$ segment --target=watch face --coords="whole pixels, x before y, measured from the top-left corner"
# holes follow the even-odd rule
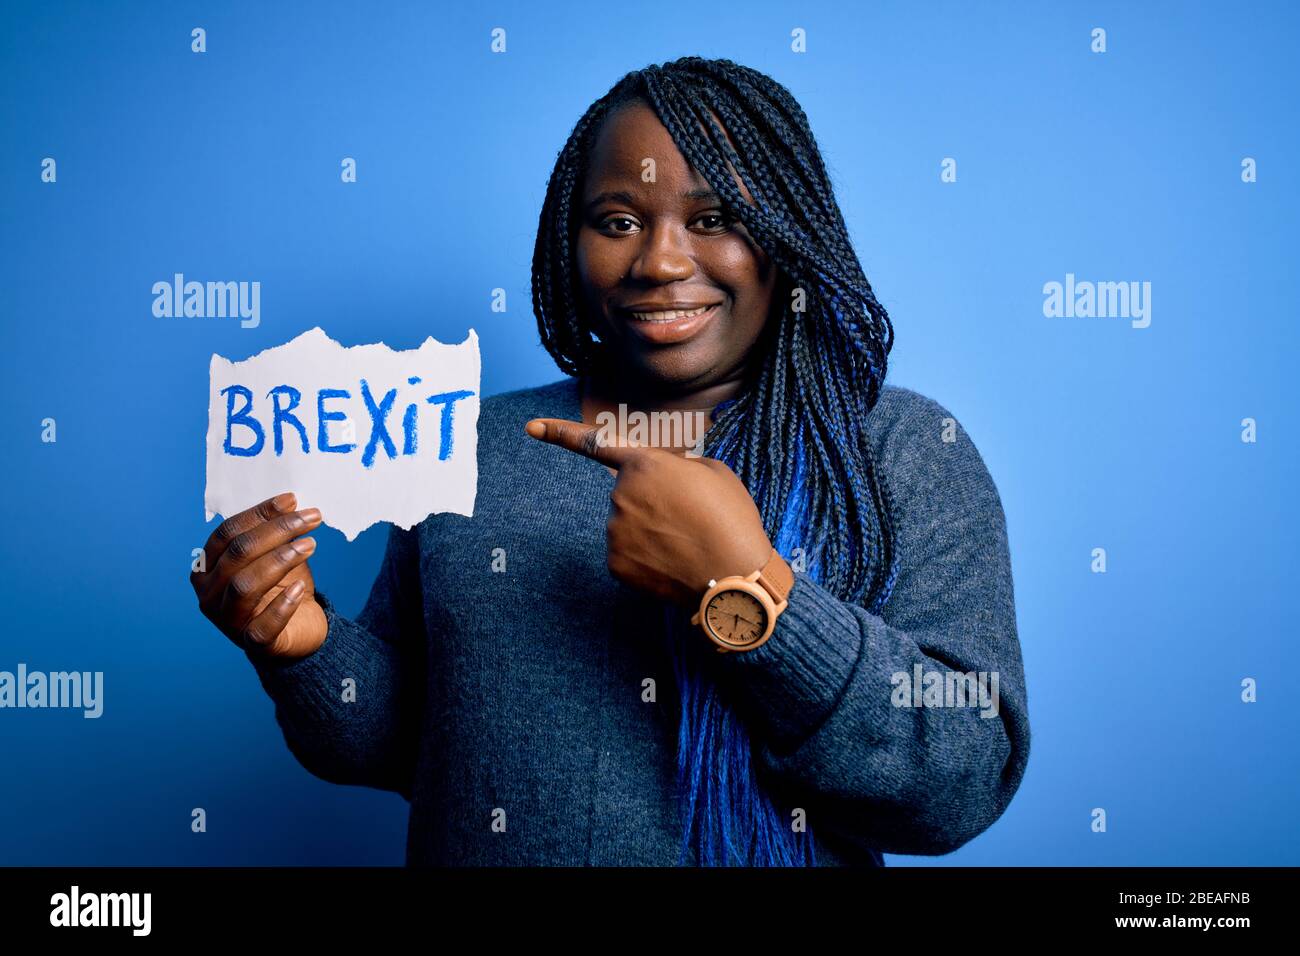
[[[721,591],[711,599],[705,610],[705,620],[711,632],[724,643],[742,647],[753,643],[763,636],[767,623],[767,615],[763,604],[753,595],[741,590]]]

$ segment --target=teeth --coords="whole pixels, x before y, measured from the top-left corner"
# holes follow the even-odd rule
[[[682,310],[650,312],[634,312],[630,313],[638,320],[656,322],[665,322],[698,315],[707,311],[713,306],[708,306],[688,311]]]

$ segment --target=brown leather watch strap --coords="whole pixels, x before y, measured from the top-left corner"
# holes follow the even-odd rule
[[[768,561],[760,572],[758,581],[772,595],[775,602],[779,604],[787,599],[794,582],[793,572],[789,566],[774,547]]]

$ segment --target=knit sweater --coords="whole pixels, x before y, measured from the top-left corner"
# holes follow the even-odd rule
[[[568,378],[483,399],[478,422],[478,492],[474,515],[434,514],[408,531],[391,525],[384,558],[365,606],[353,620],[321,594],[329,634],[316,653],[284,664],[251,656],[290,751],[308,771],[328,781],[393,790],[410,801],[407,865],[676,865],[682,837],[675,782],[677,702],[673,669],[663,637],[664,605],[610,577],[604,530],[615,477],[602,464],[527,437],[523,424],[534,416],[582,420],[578,382]],[[911,390],[888,384],[864,425],[893,500],[899,575],[881,616],[839,598],[799,569],[772,637],[757,650],[717,656],[720,675],[748,726],[759,780],[805,811],[819,865],[880,865],[883,853],[940,854],[954,850],[985,830],[1003,813],[1025,773],[1030,736],[1004,515],[998,491],[971,439],[943,406]],[[993,693],[994,707],[974,705],[977,682]],[[343,692],[347,678],[355,682],[355,700]]]

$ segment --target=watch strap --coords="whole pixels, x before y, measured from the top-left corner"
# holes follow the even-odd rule
[[[766,565],[760,570],[757,581],[769,592],[776,604],[780,605],[786,601],[794,583],[793,571],[774,547]]]

